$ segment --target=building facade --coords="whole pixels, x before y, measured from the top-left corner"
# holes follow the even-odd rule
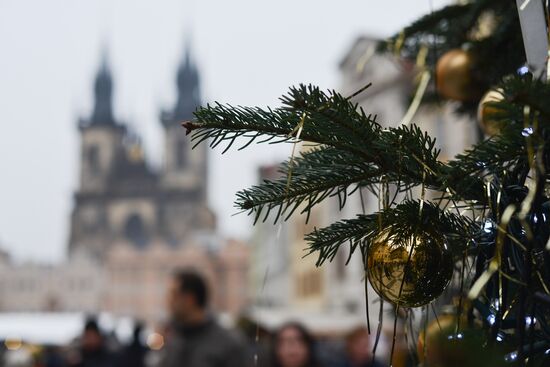
[[[70,261],[56,265],[42,265],[29,263],[15,264],[6,257],[0,259],[0,312],[74,312],[95,313],[102,309],[105,298],[105,274],[102,268],[98,267],[97,262],[85,257],[76,256]]]
[[[95,95],[94,107],[90,117],[79,120],[81,146],[80,181],[71,218],[69,253],[84,251],[101,261],[116,242],[126,241],[139,248],[146,249],[154,240],[163,241],[173,246],[183,246],[192,231],[214,231],[216,219],[207,204],[207,145],[201,145],[192,150],[180,122],[193,118],[192,113],[200,104],[199,74],[188,52],[178,71],[177,80],[178,94],[176,104],[172,110],[162,112],[160,118],[164,134],[164,163],[159,171],[152,170],[146,162],[138,137],[113,115],[112,100],[113,81],[105,59],[96,77],[94,89]]]
[[[207,190],[208,148],[205,143],[191,150],[190,140],[180,122],[193,118],[193,112],[201,103],[199,71],[188,49],[177,71],[177,98],[174,107],[160,112],[159,121],[164,133],[164,158],[161,167],[150,167],[144,153],[139,136],[113,114],[113,77],[105,57],[95,77],[93,110],[89,116],[78,121],[80,137],[80,167],[78,187],[74,196],[74,205],[70,219],[68,258],[64,263],[53,266],[27,264],[15,265],[5,258],[0,261],[0,311],[57,311],[108,312],[116,316],[129,316],[154,323],[166,318],[165,294],[171,274],[180,269],[192,269],[204,276],[209,283],[213,299],[212,306],[215,311],[237,316],[247,304],[248,246],[241,242],[224,239],[217,234],[215,217],[208,205]]]

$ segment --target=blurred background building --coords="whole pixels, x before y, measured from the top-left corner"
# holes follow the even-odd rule
[[[179,268],[191,268],[203,274],[213,289],[213,306],[215,311],[237,316],[247,304],[248,246],[241,242],[222,238],[217,234],[215,216],[207,205],[207,145],[202,145],[192,150],[190,141],[180,123],[192,118],[192,113],[201,104],[200,77],[190,52],[187,48],[177,74],[177,99],[174,107],[161,112],[159,119],[164,132],[164,161],[162,167],[155,169],[149,164],[140,143],[140,138],[129,126],[114,116],[112,98],[114,83],[105,51],[94,84],[94,107],[89,117],[80,119],[78,125],[80,136],[80,180],[74,199],[68,247],[69,259],[60,265],[12,264],[7,257],[3,257],[0,266],[0,310],[7,312],[43,311],[72,312],[77,311],[90,313],[107,312],[117,316],[128,316],[154,323],[161,321],[165,316],[165,293],[171,274]]]

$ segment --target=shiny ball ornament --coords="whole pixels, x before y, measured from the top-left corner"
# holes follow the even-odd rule
[[[433,338],[427,337],[425,355],[423,350],[418,353],[419,359],[424,366],[435,367],[455,367],[478,366],[488,367],[505,366],[503,363],[505,349],[498,345],[487,343],[487,334],[481,329],[476,329],[468,328],[455,333],[453,325],[449,326],[445,329],[439,330],[439,326],[435,324]]]
[[[501,88],[500,90],[490,90],[484,95],[480,101],[478,108],[477,116],[479,125],[486,135],[492,136],[498,134],[500,130],[498,122],[493,118],[494,114],[500,111],[498,108],[488,105],[488,103],[496,102],[500,102],[504,99]]]
[[[416,307],[428,304],[440,295],[447,286],[451,278],[453,270],[452,256],[443,236],[427,232],[419,233],[404,240],[398,240],[384,231],[371,243],[368,251],[367,272],[367,277],[371,285],[379,296],[390,303],[404,307]]]
[[[477,84],[474,79],[472,71],[475,66],[474,59],[471,53],[460,49],[454,49],[447,52],[441,56],[436,65],[436,87],[439,94],[446,98],[461,101],[470,101],[475,100],[480,97],[480,92]]]
[[[442,338],[448,338],[453,336],[457,337],[461,334],[459,333],[455,335],[455,331],[457,327],[457,316],[454,312],[452,313],[441,314],[435,319],[431,320],[427,326],[420,331],[417,344],[417,352],[420,363],[424,362],[424,354],[430,356],[430,349],[437,345],[438,340]],[[463,331],[467,325],[467,318],[464,313],[460,318],[460,326]]]

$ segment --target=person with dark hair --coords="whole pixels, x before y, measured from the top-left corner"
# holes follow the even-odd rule
[[[86,321],[83,333],[81,339],[80,349],[74,360],[70,361],[69,365],[73,367],[115,367],[115,355],[109,351],[105,344],[105,338],[101,331],[97,322],[94,318],[91,318]]]
[[[283,325],[276,333],[274,337],[274,348],[273,367],[320,367],[316,357],[314,349],[315,340],[304,326],[295,322],[290,322]]]
[[[238,335],[220,326],[211,315],[208,310],[209,296],[207,287],[203,278],[196,273],[188,271],[181,271],[174,274],[170,286],[168,294],[168,305],[173,324],[171,336],[167,339],[160,362],[159,367],[245,367],[251,363],[251,359],[247,358],[245,342]]]

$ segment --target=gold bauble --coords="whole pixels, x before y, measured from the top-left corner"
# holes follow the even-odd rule
[[[457,326],[457,321],[458,319],[456,313],[450,313],[446,314],[442,314],[430,321],[424,331],[424,327],[420,332],[417,344],[417,350],[419,361],[423,362],[425,353],[429,358],[430,354],[430,349],[436,346],[439,340],[443,337],[454,334]],[[460,319],[460,326],[463,330],[467,325],[467,317],[463,314]]]
[[[383,231],[370,245],[368,252],[367,275],[370,284],[380,297],[393,304],[405,307],[416,307],[428,304],[440,295],[449,283],[453,270],[452,255],[448,249],[444,237],[433,233],[425,232],[419,233],[404,240],[398,240]]]
[[[454,49],[447,52],[441,56],[436,65],[436,85],[438,93],[446,98],[461,101],[469,101],[476,100],[480,95],[479,88],[473,77],[473,70],[475,66],[474,58],[471,53],[460,49]]]
[[[486,134],[490,136],[498,134],[500,130],[498,122],[493,118],[494,114],[499,112],[501,110],[495,107],[487,105],[487,103],[494,102],[501,102],[504,98],[502,88],[497,90],[491,90],[486,93],[482,98],[479,103],[477,115],[479,124],[481,128]]]
[[[426,328],[425,349],[423,343],[419,338],[418,351],[418,355],[420,363],[425,366],[434,367],[458,367],[475,366],[480,367],[499,366],[503,366],[504,354],[510,352],[498,344],[487,343],[487,334],[480,328],[476,328],[468,327],[465,321],[467,316],[461,317],[460,330],[456,331],[456,315],[444,315],[438,317],[439,323],[434,319]]]

